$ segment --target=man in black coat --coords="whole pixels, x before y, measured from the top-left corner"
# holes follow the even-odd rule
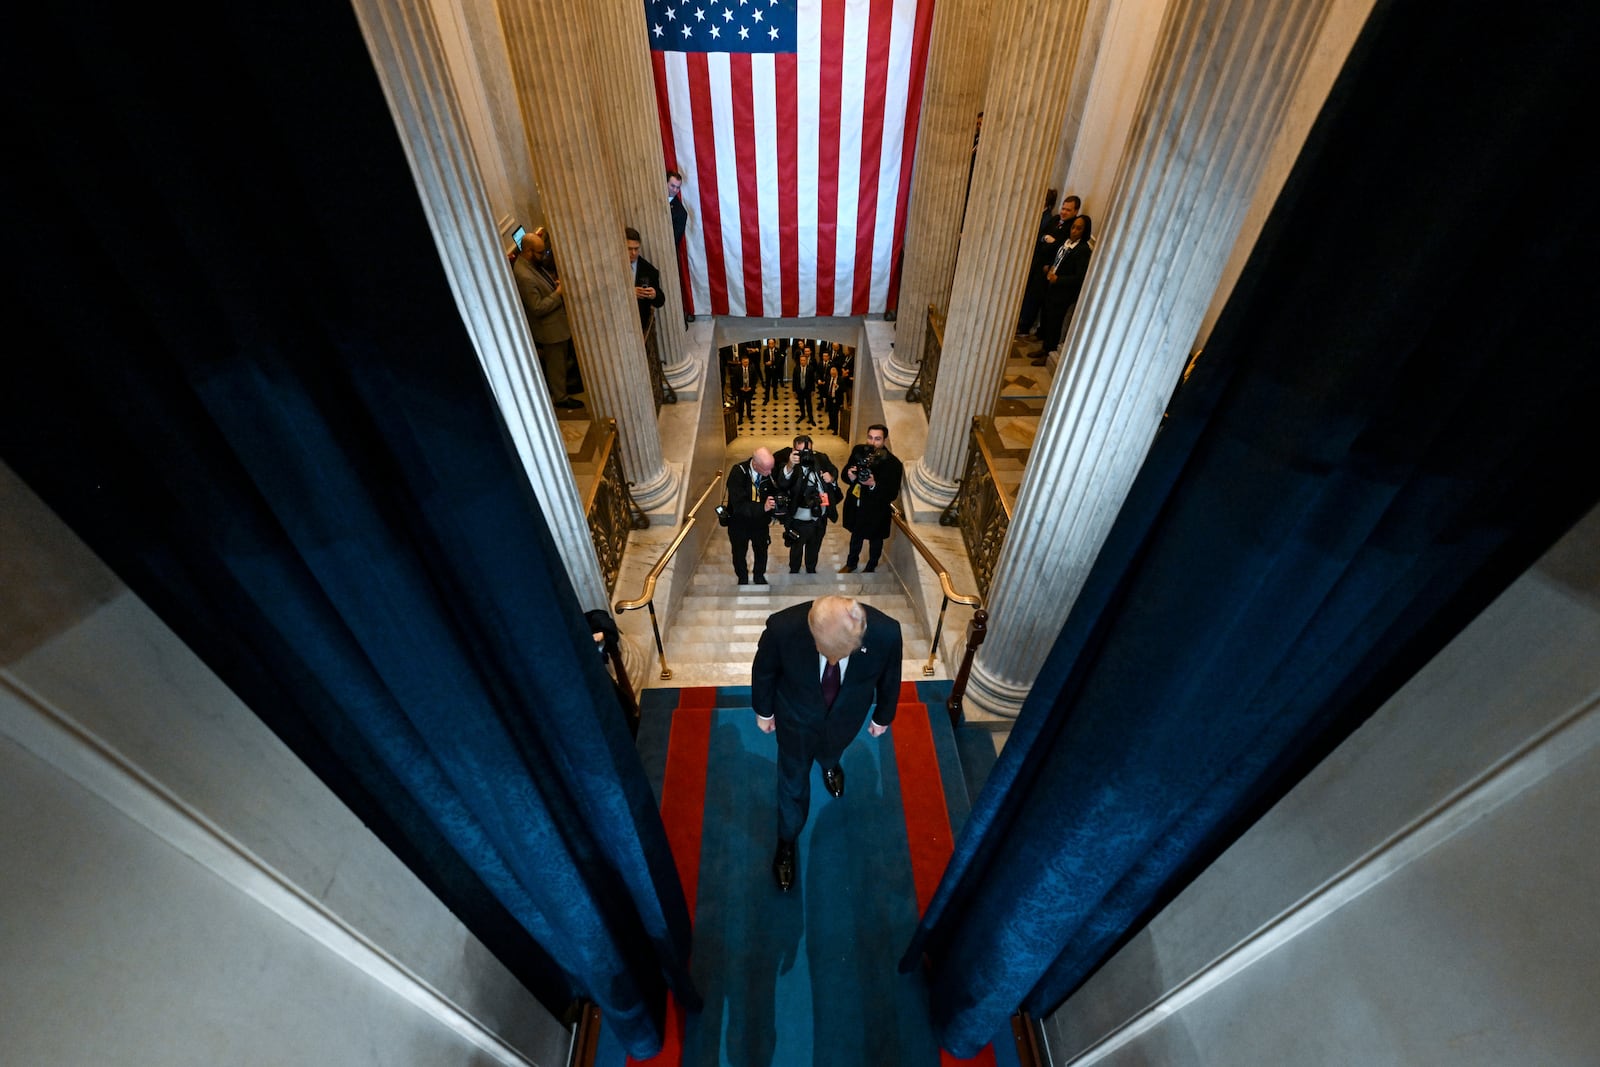
[[[895,717],[901,681],[902,638],[900,623],[879,611],[842,596],[825,596],[769,616],[752,665],[751,699],[761,731],[778,735],[777,846],[772,869],[781,890],[789,890],[796,876],[796,841],[808,814],[812,762],[822,766],[825,789],[837,799],[846,789],[840,758],[872,708],[867,730],[874,739],[887,732]]]
[[[785,349],[779,345],[776,339],[770,339],[763,344],[762,365],[762,379],[764,387],[763,404],[770,402],[776,394],[785,375],[786,353]]]
[[[734,570],[740,586],[749,584],[751,571],[747,568],[747,556],[753,547],[754,553],[753,578],[756,585],[768,585],[765,573],[768,557],[769,525],[776,507],[777,486],[773,476],[774,456],[768,449],[758,447],[748,461],[734,466],[727,479],[726,526],[731,545]]]
[[[774,456],[776,484],[784,499],[783,513],[779,517],[785,526],[785,543],[790,546],[789,573],[797,573],[803,561],[807,573],[815,573],[818,559],[828,520],[837,517],[838,489],[838,473],[827,454],[812,450],[812,438],[802,433],[794,438],[792,447],[782,449]]]
[[[797,405],[796,426],[803,420],[816,427],[814,400],[818,385],[818,376],[807,349],[802,352],[796,365],[791,380],[791,385]]]
[[[673,228],[673,255],[679,258],[679,275],[686,325],[693,321],[693,315],[690,309],[692,305],[689,282],[685,266],[684,243],[688,214],[681,195],[683,180],[681,173],[669,168],[666,172],[667,195]]]
[[[903,476],[903,465],[887,447],[888,428],[880,423],[868,427],[866,444],[855,446],[843,473],[844,493],[843,525],[851,534],[846,563],[839,573],[855,572],[864,539],[871,543],[864,572],[874,572],[881,557],[884,539],[888,537],[892,526],[890,507],[898,498]]]
[[[650,321],[655,310],[665,305],[665,296],[660,287],[659,270],[640,254],[641,242],[639,231],[631,227],[626,227],[625,232],[629,257],[634,279],[635,295],[639,310],[642,332],[648,332]]]

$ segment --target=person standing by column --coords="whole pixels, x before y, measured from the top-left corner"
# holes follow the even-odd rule
[[[549,236],[543,226],[523,235],[519,246],[519,254],[513,266],[514,279],[541,362],[548,391],[555,406],[564,409],[582,408],[582,402],[569,396],[567,387],[569,362],[572,358],[571,332],[564,306],[564,298]]]
[[[869,554],[863,573],[875,572],[892,525],[891,506],[899,496],[903,475],[903,464],[887,447],[888,429],[880,423],[868,427],[865,444],[854,447],[843,473],[844,491],[843,525],[851,534],[846,563],[840,569],[840,573],[855,572],[864,540],[870,542]]]
[[[666,298],[660,289],[659,270],[641,255],[641,238],[639,232],[632,227],[626,227],[625,235],[634,280],[635,296],[639,309],[642,332],[648,333],[651,319],[655,310],[665,305]]]
[[[667,169],[666,174],[667,197],[672,220],[674,238],[673,253],[679,259],[679,277],[682,294],[682,302],[686,327],[693,320],[691,293],[688,275],[688,266],[684,243],[688,216],[687,210],[682,201],[683,176],[677,170]]]
[[[776,508],[777,485],[773,477],[774,457],[770,450],[758,447],[748,461],[734,466],[727,480],[726,526],[730,542],[733,566],[739,585],[749,585],[752,573],[755,585],[768,585],[765,575],[768,560],[769,526]],[[748,558],[753,548],[753,568],[748,567]]]
[[[824,406],[828,421],[827,429],[830,434],[837,434],[839,430],[840,413],[844,402],[847,389],[839,366],[833,365],[828,368],[828,376],[822,388]]]
[[[749,353],[744,353],[734,371],[734,388],[736,407],[736,423],[741,423],[747,418],[753,423],[753,406],[756,386],[759,382],[759,374],[752,365]]]
[[[752,665],[751,698],[759,728],[777,739],[777,846],[771,870],[781,890],[787,891],[795,880],[797,864],[796,842],[808,814],[812,762],[822,765],[825,788],[833,798],[842,798],[846,786],[841,757],[871,711],[866,733],[878,739],[889,730],[896,714],[901,680],[903,645],[900,623],[882,612],[844,596],[825,596],[769,616]]]

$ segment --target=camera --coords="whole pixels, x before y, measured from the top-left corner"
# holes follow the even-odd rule
[[[802,539],[798,532],[791,527],[787,526],[783,527],[782,540],[785,547],[792,547],[801,543]]]
[[[796,453],[798,469],[809,471],[815,467],[815,453],[809,449]]]
[[[727,507],[722,504],[718,504],[713,508],[720,526],[726,527],[729,522],[729,516]]]
[[[857,481],[867,476],[871,476],[875,466],[883,458],[884,450],[869,444],[859,444],[854,446],[846,467],[855,466]]]

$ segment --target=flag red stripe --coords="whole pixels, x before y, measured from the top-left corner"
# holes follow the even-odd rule
[[[906,219],[920,116],[933,11],[933,4],[918,3],[909,77],[901,161],[901,169],[894,231],[890,281],[885,308],[896,309],[898,304]]]
[[[683,888],[691,923],[695,917],[710,737],[717,690],[707,687],[681,689],[677,708],[673,712],[661,801],[661,816]],[[655,1056],[643,1061],[627,1056],[627,1064],[666,1067],[682,1062],[683,1010],[669,992],[662,1050]]]
[[[781,271],[782,315],[788,317],[799,316],[799,232],[797,194],[798,178],[798,104],[797,57],[793,54],[781,54],[775,57],[775,78],[777,109],[777,138],[780,262]]]
[[[851,315],[867,314],[870,305],[873,259],[884,126],[889,55],[891,42],[894,0],[874,0],[870,10],[866,70],[863,92],[862,132],[856,226]]]
[[[840,149],[845,3],[823,4],[821,15],[818,98],[819,103],[817,241],[816,313],[821,316],[833,316],[834,310],[837,245],[838,179]]]
[[[696,172],[695,180],[699,195],[700,227],[704,240],[711,314],[726,314],[728,310],[726,267],[723,254],[719,182],[716,157],[715,131],[707,56],[703,53],[688,53],[685,58],[695,137]]]
[[[753,94],[751,57],[743,52],[729,55],[733,121],[735,133],[736,158],[742,162],[737,175],[740,221],[745,315],[763,315],[762,264],[760,241],[759,197],[756,170],[757,152],[755,134],[757,123]]]

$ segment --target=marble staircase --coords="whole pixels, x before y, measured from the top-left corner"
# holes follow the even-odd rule
[[[817,574],[790,574],[779,528],[774,527],[767,586],[739,586],[732,570],[726,537],[711,538],[663,640],[673,677],[666,682],[655,678],[653,670],[646,686],[749,685],[751,662],[769,614],[829,593],[854,597],[896,618],[902,623],[905,657],[902,678],[908,681],[948,677],[939,664],[931,677],[921,673],[929,654],[929,638],[897,574],[883,560],[875,573],[839,574],[848,546],[848,533],[831,525],[820,551]]]

